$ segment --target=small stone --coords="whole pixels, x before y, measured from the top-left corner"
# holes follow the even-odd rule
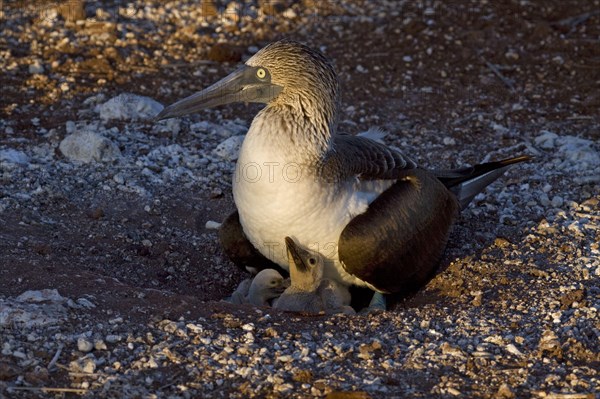
[[[91,351],[95,347],[94,346],[91,342],[84,338],[79,338],[77,341],[77,346],[79,351],[86,353]]]
[[[121,339],[122,338],[118,335],[111,334],[107,335],[105,339],[106,341],[107,342],[113,344],[119,342]]]
[[[562,206],[564,202],[563,198],[559,196],[554,196],[552,199],[551,204],[553,207],[558,208]]]
[[[41,74],[44,72],[44,68],[40,60],[38,59],[36,59],[32,61],[28,68],[30,74]]]
[[[221,227],[221,223],[214,221],[210,220],[206,222],[205,227],[206,229],[211,230],[217,230]]]
[[[189,323],[190,324],[186,324],[186,328],[192,332],[190,333],[197,334],[201,334],[204,330],[202,326],[201,325]]]
[[[56,289],[42,289],[44,290],[32,291],[34,290],[27,291],[18,296],[16,300],[21,302],[38,303],[46,302],[55,303],[64,303],[67,299],[61,296]]]
[[[102,340],[97,340],[94,342],[94,346],[95,350],[106,350],[108,349],[106,343]]]
[[[80,373],[82,372],[91,374],[95,372],[96,368],[96,364],[93,355],[90,354],[85,357],[69,362],[69,369],[73,372]]]
[[[88,373],[90,374],[94,373],[96,369],[96,365],[94,360],[89,358],[88,358],[84,360],[82,370],[84,373]]]
[[[550,184],[547,183],[542,187],[542,191],[545,193],[549,193],[547,192],[551,191],[552,187]]]
[[[506,239],[501,237],[497,237],[494,241],[494,245],[500,248],[504,248],[510,245],[510,241],[509,241]]]
[[[585,291],[581,289],[573,290],[566,293],[562,295],[560,299],[561,305],[561,310],[566,310],[572,307],[576,303],[580,303],[585,297]]]
[[[99,113],[100,117],[104,122],[115,119],[118,120],[148,120],[153,118],[164,108],[163,105],[148,97],[129,93],[123,93],[96,107],[96,111]]]
[[[274,385],[274,390],[278,392],[284,393],[289,392],[293,389],[293,385],[288,383],[284,383],[286,384],[280,384]]]
[[[24,152],[20,151],[10,148],[0,150],[0,162],[5,162],[14,164],[25,165],[29,163],[29,158]]]
[[[297,382],[304,383],[308,383],[312,382],[313,378],[313,373],[309,370],[296,370],[292,375],[292,380]]]
[[[499,387],[499,388],[497,392],[494,396],[495,399],[510,399],[515,398],[515,394],[512,391],[508,384],[504,383]]]
[[[558,136],[558,135],[552,132],[546,131],[541,131],[541,135],[537,137],[534,139],[534,143],[543,149],[551,149],[555,147],[555,141],[557,140]]]
[[[14,351],[12,354],[12,356],[20,359],[27,359],[27,355],[24,352],[20,351]]]
[[[523,357],[525,355],[520,351],[518,350],[514,344],[507,344],[505,348],[507,351],[508,352],[514,355],[519,357]]]
[[[220,157],[229,161],[234,161],[238,159],[240,149],[245,137],[244,135],[237,135],[229,138],[225,140],[221,143],[215,148],[214,153]]]
[[[84,163],[99,162],[106,162],[113,161],[120,158],[121,154],[119,149],[116,145],[106,138],[94,132],[85,130],[74,133],[68,136],[60,143],[59,148],[62,154],[70,160]]]
[[[482,298],[483,292],[481,291],[476,291],[471,293],[473,296],[474,297],[472,301],[470,302],[474,305],[472,306],[481,306],[482,304]]]
[[[283,16],[286,18],[291,19],[295,19],[297,16],[296,12],[291,8],[288,8],[288,9],[284,11]]]
[[[551,203],[549,198],[547,194],[546,193],[542,193],[538,198],[541,205],[546,207],[550,205]]]
[[[210,196],[212,199],[219,198],[223,196],[223,192],[220,188],[216,188],[212,190],[211,191]]]
[[[115,174],[113,177],[113,179],[116,183],[121,185],[124,184],[125,180],[122,174]]]

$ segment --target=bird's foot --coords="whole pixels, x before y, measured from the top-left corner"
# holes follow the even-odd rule
[[[374,292],[373,296],[367,308],[365,308],[359,313],[364,314],[368,314],[380,312],[387,310],[387,303],[386,298],[384,294],[378,292]]]

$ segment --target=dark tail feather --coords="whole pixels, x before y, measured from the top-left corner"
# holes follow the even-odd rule
[[[526,155],[507,159],[475,165],[475,166],[451,170],[435,170],[431,172],[451,191],[456,195],[462,210],[466,207],[477,194],[503,174],[511,165],[522,162],[529,161],[531,157]]]

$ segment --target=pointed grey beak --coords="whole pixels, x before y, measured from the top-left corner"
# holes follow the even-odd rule
[[[308,258],[308,252],[297,245],[293,239],[289,237],[285,237],[285,241],[288,254],[288,258],[291,257],[296,267],[299,272],[304,273],[308,272],[310,269],[309,265],[306,264],[304,260]]]
[[[203,90],[164,108],[155,118],[156,121],[190,114],[203,109],[236,102],[249,102],[266,103],[277,96],[282,91],[282,87],[271,83],[271,77],[264,68],[251,67],[244,65],[218,82]],[[256,76],[259,69],[262,71],[261,77]]]

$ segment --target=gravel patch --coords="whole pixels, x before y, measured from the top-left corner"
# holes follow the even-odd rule
[[[158,2],[10,3],[2,5],[0,137],[0,397],[194,397],[505,398],[526,397],[588,399],[600,392],[600,138],[598,45],[600,3],[528,2],[505,4],[470,2],[452,4],[386,1],[279,1]],[[231,180],[239,145],[258,107],[237,105],[206,111],[198,115],[153,123],[151,118],[166,105],[220,79],[269,41],[288,36],[320,49],[335,62],[344,92],[340,129],[354,134],[376,126],[389,132],[382,140],[407,152],[423,166],[441,169],[522,154],[534,155],[534,161],[515,167],[475,199],[456,224],[438,275],[418,294],[393,301],[389,311],[367,315],[306,315],[222,302],[247,275],[230,263],[220,249],[215,229],[233,209]]]

